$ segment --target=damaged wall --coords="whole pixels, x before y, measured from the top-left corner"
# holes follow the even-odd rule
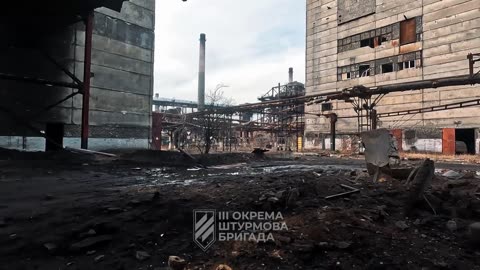
[[[153,94],[153,73],[155,6],[155,0],[133,0],[124,2],[121,12],[112,11],[106,8],[99,8],[95,12],[93,39],[91,92],[90,103],[90,132],[89,149],[127,148],[148,148],[150,139],[152,98]],[[51,30],[48,34],[34,35],[36,29],[31,29],[31,33],[26,33],[22,44],[32,48],[1,48],[0,55],[4,60],[0,66],[1,72],[70,82],[73,81],[47,60],[37,48],[46,48],[53,57],[63,66],[82,80],[84,52],[85,28],[83,22],[71,26]],[[39,113],[47,106],[72,93],[73,89],[43,86],[17,82],[0,80],[1,105],[9,108],[19,117],[41,130],[45,130],[45,123],[65,123],[65,135],[64,142],[65,146],[80,147],[80,133],[82,96],[78,95],[46,113]],[[3,112],[0,117],[3,124],[0,128],[0,147],[4,147],[34,150],[43,150],[45,141]],[[5,35],[11,39],[19,39],[14,35]]]
[[[339,22],[344,15],[344,7],[350,5],[351,0],[307,0],[306,95],[340,90],[357,85],[375,86],[469,74],[468,73],[467,53],[480,53],[480,1],[474,0],[376,0],[374,13],[368,14],[361,10],[352,13],[352,17]],[[378,113],[440,105],[480,97],[480,87],[467,85],[446,88],[388,94],[377,106]],[[477,116],[480,112],[480,108],[473,107],[459,110],[438,112],[380,119],[379,127],[391,129],[442,128],[480,128],[480,123]],[[306,119],[306,133],[324,134],[329,132],[329,119],[307,114]],[[357,119],[338,119],[337,128],[339,133],[351,133],[357,131]],[[333,109],[339,116],[356,115],[351,104],[340,101],[332,101]],[[305,107],[308,113],[321,113],[321,104]],[[310,149],[318,148],[319,143],[305,143]],[[433,148],[438,149],[436,144]]]

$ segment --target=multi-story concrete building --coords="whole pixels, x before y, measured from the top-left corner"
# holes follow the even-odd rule
[[[89,149],[132,148],[146,148],[150,147],[152,111],[155,5],[155,0],[107,1],[94,0],[90,1],[77,0],[73,1],[49,3],[32,1],[33,7],[13,7],[12,12],[19,10],[17,14],[8,14],[0,22],[0,31],[5,42],[0,51],[1,64],[0,95],[0,147],[34,150],[45,150],[46,140],[34,129],[51,135],[64,137],[63,145],[73,147],[80,147],[80,138],[82,118],[82,94],[68,98],[56,106],[49,107],[78,90],[65,86],[53,85],[42,81],[61,81],[71,84],[76,83],[67,72],[82,80],[84,71],[86,27],[81,18],[87,9],[98,7],[94,12],[91,60],[91,71],[89,119]]]
[[[370,87],[442,78],[469,74],[469,63],[466,56],[470,53],[480,53],[480,0],[307,0],[306,90],[308,95],[336,91],[359,85]],[[442,152],[451,144],[455,145],[455,138],[467,147],[470,153],[480,153],[478,129],[480,125],[480,106],[459,109],[415,114],[397,117],[380,118],[378,124],[380,128],[392,129],[402,141],[401,145],[404,150],[414,149],[427,151]],[[347,135],[358,133],[358,122],[356,118],[341,118],[356,115],[351,104],[343,101],[333,101],[329,104],[317,104],[306,107],[306,149],[328,147],[329,143],[330,122],[328,118],[315,116],[308,113],[336,113],[339,118],[337,124],[337,148],[348,147],[358,141]],[[408,109],[414,109],[469,100],[480,97],[480,86],[467,85],[391,93],[382,98],[376,107],[378,113],[393,112]]]

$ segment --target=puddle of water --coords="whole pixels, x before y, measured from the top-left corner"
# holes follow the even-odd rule
[[[323,170],[322,174],[328,175],[340,173],[342,171],[349,171],[364,168],[359,165],[346,165],[304,164],[280,164],[274,165],[270,164],[266,166],[263,164],[253,164],[240,163],[236,164],[209,167],[208,169],[198,169],[200,168],[186,169],[190,173],[185,174],[186,171],[173,173],[173,171],[164,168],[151,170],[146,176],[136,181],[138,183],[143,181],[143,186],[148,186],[187,185],[200,184],[205,183],[205,179],[216,178],[247,175],[249,176],[270,173],[297,172],[314,172],[319,170]],[[256,180],[248,180],[252,181]]]

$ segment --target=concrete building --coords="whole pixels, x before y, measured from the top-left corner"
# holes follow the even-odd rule
[[[473,0],[307,0],[306,95],[336,91],[361,85],[369,87],[443,78],[469,74],[468,53],[480,53],[480,1]],[[378,127],[394,130],[403,150],[413,150],[451,153],[451,144],[465,144],[469,153],[479,153],[480,106],[451,110],[414,114],[397,117],[379,118]],[[376,108],[381,113],[435,106],[468,100],[480,97],[480,86],[463,85],[443,88],[391,93],[381,99]],[[356,115],[351,104],[343,101],[333,101],[326,104],[318,104],[306,107],[307,113],[336,113],[339,117],[337,124],[337,148],[349,149],[359,141],[351,135],[358,132],[358,119],[341,117]],[[305,149],[318,149],[329,145],[330,120],[326,118],[307,114]]]
[[[37,8],[45,8],[46,15],[40,9],[36,15],[34,8],[20,23],[11,19],[1,21],[0,30],[6,41],[0,50],[0,73],[23,78],[12,80],[0,79],[0,147],[34,150],[45,150],[46,140],[36,130],[46,133],[62,133],[64,145],[79,148],[82,117],[82,95],[77,95],[62,102],[56,106],[50,106],[76,92],[76,89],[43,83],[32,83],[24,78],[38,78],[48,81],[61,81],[74,83],[68,72],[81,79],[84,73],[85,33],[86,25],[77,18],[75,22],[70,19],[88,7],[97,7],[94,12],[91,60],[91,79],[89,119],[89,149],[95,150],[117,148],[150,148],[152,112],[155,6],[155,0],[107,1],[92,1],[57,3],[60,7],[55,10],[43,2]],[[68,21],[61,16],[70,11]],[[116,8],[104,3],[115,3]]]

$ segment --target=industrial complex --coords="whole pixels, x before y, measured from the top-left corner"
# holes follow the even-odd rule
[[[208,270],[295,269],[480,269],[480,0],[244,0],[239,7],[236,0],[170,0],[78,0],[62,1],[18,0],[5,4],[0,11],[0,58],[0,190],[0,269],[70,270],[97,269]],[[251,67],[265,59],[271,64],[254,68],[275,67],[269,88],[256,89],[250,103],[237,104],[226,88],[233,88],[240,96],[253,91],[235,83],[247,81],[251,88],[269,84]],[[288,44],[301,44],[296,54],[302,56],[305,43],[305,70],[298,68]],[[176,37],[186,33],[192,38],[181,47]],[[166,69],[170,74],[170,84],[158,83]],[[233,79],[212,87],[212,81],[232,75]],[[241,43],[240,30],[253,37],[248,43]],[[305,12],[300,25],[292,7]],[[238,59],[245,58],[248,67],[239,68]],[[231,52],[226,58],[220,57],[219,49]],[[260,28],[266,17],[273,25]],[[157,30],[164,23],[169,34]],[[189,62],[175,62],[186,54]],[[244,48],[249,54],[224,44]],[[163,41],[173,43],[168,51]],[[212,51],[209,44],[220,44]],[[211,74],[222,69],[221,76]]]

